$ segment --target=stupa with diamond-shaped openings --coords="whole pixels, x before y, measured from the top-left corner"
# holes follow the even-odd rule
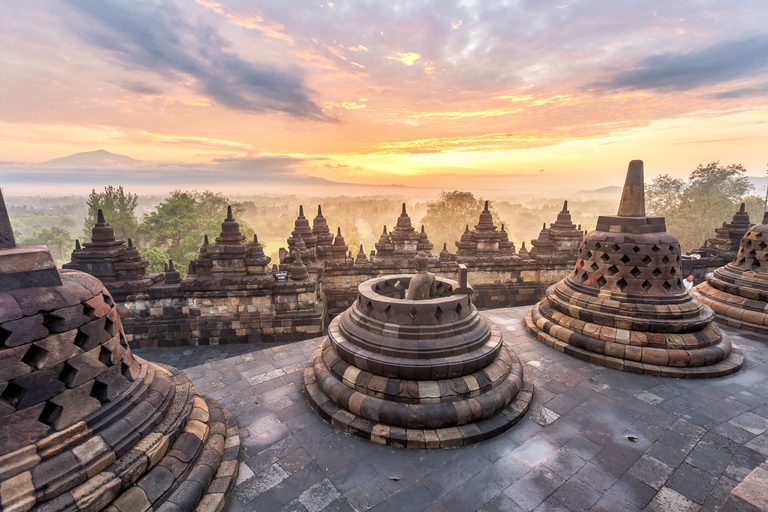
[[[733,261],[706,276],[706,282],[699,285],[695,291],[702,302],[714,310],[717,321],[723,324],[768,335],[768,213],[766,213],[761,223],[753,226],[743,235],[737,255]]]
[[[714,312],[683,288],[680,262],[680,247],[676,237],[666,232],[664,217],[645,216],[643,162],[636,159],[630,163],[617,216],[599,216],[596,229],[585,236],[579,247],[577,264],[570,275],[548,289],[545,298],[533,307],[525,322],[526,329],[544,343],[574,357],[596,364],[631,372],[679,378],[720,377],[741,369],[744,357],[714,322]]]

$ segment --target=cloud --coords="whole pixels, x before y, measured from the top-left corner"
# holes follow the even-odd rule
[[[158,87],[150,85],[144,82],[138,82],[124,81],[120,84],[122,88],[139,94],[146,95],[158,95],[163,93],[162,89]]]
[[[610,80],[594,84],[601,88],[639,90],[688,91],[703,86],[727,82],[733,79],[756,74],[768,66],[768,34],[756,37],[722,42],[705,48],[684,53],[670,53],[648,56],[641,61],[639,66],[633,69],[617,73]]]
[[[188,82],[193,89],[232,109],[251,112],[277,111],[300,117],[326,121],[330,120],[309,96],[311,92],[305,85],[299,72],[281,70],[269,65],[248,61],[232,50],[232,44],[221,36],[215,28],[202,22],[193,24],[175,4],[165,0],[158,3],[140,1],[122,2],[111,0],[92,2],[85,0],[66,0],[67,4],[79,11],[87,21],[80,28],[82,37],[90,43],[107,51],[123,65],[152,71],[177,82]]]

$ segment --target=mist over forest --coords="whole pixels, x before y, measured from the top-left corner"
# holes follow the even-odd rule
[[[89,241],[97,210],[103,208],[106,220],[114,227],[118,238],[131,239],[150,263],[150,271],[160,271],[170,258],[182,269],[196,256],[205,235],[214,241],[229,204],[245,235],[251,238],[255,234],[274,264],[278,262],[278,252],[291,234],[300,206],[311,223],[319,204],[333,234],[339,227],[349,248],[356,255],[361,245],[368,255],[384,228],[393,229],[404,202],[415,229],[424,226],[437,254],[445,246],[452,252],[464,229],[473,227],[488,197],[459,190],[425,194],[343,196],[259,194],[255,195],[226,195],[209,191],[178,190],[166,195],[139,195],[121,187],[108,186],[101,190],[94,189],[89,196],[70,195],[57,197],[25,196],[7,196],[6,201],[18,241],[45,241],[59,264],[67,262],[76,239]],[[764,209],[764,199],[756,195],[756,187],[739,164],[722,165],[712,162],[697,167],[686,180],[663,175],[646,184],[647,214],[667,217],[667,230],[679,238],[683,252],[697,249],[724,222],[728,221],[743,201],[753,222],[760,222]],[[611,186],[596,190],[584,190],[570,196],[536,197],[510,194],[502,198],[491,199],[490,206],[496,225],[504,227],[517,248],[537,237],[542,227],[554,222],[566,199],[574,223],[588,231],[594,229],[598,216],[616,213],[621,188]]]

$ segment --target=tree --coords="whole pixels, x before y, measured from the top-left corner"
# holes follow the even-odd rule
[[[57,227],[45,228],[35,232],[29,237],[23,239],[22,242],[43,242],[47,244],[54,257],[58,259],[65,259],[68,248],[71,248],[72,242],[71,236],[67,230]]]
[[[478,222],[480,214],[484,207],[484,200],[476,198],[469,192],[456,191],[449,192],[443,191],[437,201],[427,203],[427,211],[421,222],[425,227],[427,233],[437,252],[442,248],[443,243],[447,243],[450,250],[455,250],[454,242],[459,240],[467,225],[471,228]],[[490,210],[493,216],[495,225],[501,224],[498,216],[491,205]]]
[[[211,243],[221,232],[221,222],[226,218],[227,206],[231,205],[235,219],[244,209],[240,203],[232,202],[224,197],[209,191],[199,192],[184,192],[177,190],[172,192],[168,198],[157,206],[155,211],[145,215],[140,228],[143,239],[148,246],[158,250],[174,261],[175,268],[184,274],[190,260],[196,258],[205,235],[209,235]],[[253,238],[253,230],[240,221],[240,232],[248,238]]]
[[[149,265],[146,270],[148,272],[163,272],[168,261],[168,256],[160,250],[155,248],[147,248],[139,250],[142,259],[147,261]]]
[[[91,232],[97,220],[97,211],[101,209],[107,222],[113,228],[117,239],[137,238],[139,230],[139,225],[134,213],[137,205],[138,198],[136,194],[126,193],[122,187],[106,186],[103,192],[98,193],[93,189],[87,200],[88,210],[83,226],[85,238],[90,240]]]
[[[747,202],[750,206],[750,211],[755,208],[756,198],[747,195],[755,188],[744,174],[746,170],[741,164],[721,165],[717,161],[699,166],[691,173],[687,182],[664,175],[654,179],[653,184],[646,187],[646,202],[648,215],[666,216],[667,231],[674,233],[677,237],[683,251],[689,251],[699,247],[704,240],[714,236],[714,230],[721,225],[723,221],[729,221],[738,208],[741,202]],[[753,217],[752,222],[758,222],[762,219]]]

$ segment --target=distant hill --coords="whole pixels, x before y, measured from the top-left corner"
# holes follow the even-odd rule
[[[575,196],[617,196],[621,194],[622,190],[622,186],[608,186],[593,190],[583,190],[576,192]]]
[[[142,165],[142,162],[127,156],[112,153],[105,150],[100,149],[95,151],[78,153],[70,156],[53,159],[39,164],[40,166],[49,167],[116,167]]]

